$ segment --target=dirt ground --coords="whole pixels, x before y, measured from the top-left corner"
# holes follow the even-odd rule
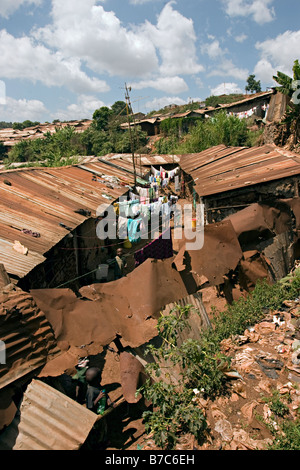
[[[272,396],[273,391],[277,390],[282,398],[287,398],[289,413],[286,419],[295,420],[300,403],[300,349],[295,350],[300,343],[300,300],[294,302],[286,301],[282,310],[268,313],[263,321],[253,326],[242,335],[223,341],[222,346],[222,351],[232,358],[232,371],[228,377],[228,394],[213,401],[203,399],[200,394],[194,397],[196,405],[200,407],[205,414],[209,427],[205,442],[198,444],[193,436],[189,435],[182,436],[176,448],[178,450],[264,450],[272,441],[272,436],[267,427],[259,418],[276,426],[276,422],[271,417],[271,410],[265,399]],[[110,444],[108,449],[137,450],[161,450],[155,446],[153,438],[145,434],[142,417],[142,413],[146,408],[144,404],[140,403],[136,405],[124,405],[111,415],[109,422],[109,436]]]

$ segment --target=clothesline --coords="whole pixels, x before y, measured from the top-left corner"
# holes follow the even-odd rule
[[[123,240],[109,245],[100,246],[94,247],[96,246],[90,247],[86,247],[78,248],[80,247],[74,248],[75,247],[69,248],[63,247],[59,247],[60,250],[67,251],[75,251],[94,250],[98,250],[102,248],[109,248],[117,246],[123,245],[126,240],[124,238]],[[155,231],[160,229],[160,226],[159,226],[152,228],[152,232],[156,232]],[[158,237],[152,240],[153,241],[154,241],[159,238],[160,234]],[[95,239],[100,240],[98,237],[92,238]]]
[[[227,115],[239,117],[237,118],[242,119],[248,118],[252,116],[256,113],[258,107],[254,107],[250,109],[250,110],[237,113],[231,112],[227,113],[229,114]],[[262,107],[263,111],[265,111],[267,114],[269,107],[269,103],[268,105],[264,104]]]

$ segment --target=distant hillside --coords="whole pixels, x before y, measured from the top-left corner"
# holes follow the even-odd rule
[[[206,107],[215,107],[219,104],[228,104],[238,102],[248,98],[256,95],[244,94],[232,94],[228,95],[224,94],[217,96],[211,96],[207,98],[201,102],[193,102],[183,105],[169,105],[159,110],[154,110],[149,113],[146,117],[152,117],[156,115],[179,114],[184,113],[189,110],[200,109]]]

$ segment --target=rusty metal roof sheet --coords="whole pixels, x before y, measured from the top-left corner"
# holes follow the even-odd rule
[[[20,417],[15,419],[8,429],[0,436],[0,449],[5,450],[9,449],[16,450],[78,450],[86,440],[93,426],[97,420],[97,415],[55,389],[38,380],[33,380],[28,386],[23,399],[20,410]]]
[[[177,155],[154,155],[143,154],[139,155],[136,155],[136,161],[138,169],[140,164],[145,167],[153,165],[154,166],[158,165],[175,164],[180,162],[180,157]],[[132,164],[132,154],[111,154],[101,158],[107,161],[115,162],[122,165],[125,162]],[[143,177],[148,171],[147,169],[143,169]]]
[[[262,147],[246,148],[243,147],[237,148],[220,145],[209,149],[203,152],[196,154],[183,155],[181,158],[181,168],[187,173],[191,175],[195,182],[195,189],[200,196],[208,196],[236,189],[281,179],[287,177],[291,177],[300,174],[300,156],[271,145],[266,145]]]
[[[1,389],[33,372],[37,369],[42,367],[51,359],[60,354],[54,335],[53,329],[43,313],[37,306],[31,295],[22,291],[21,289],[9,285],[0,291],[0,339],[5,343],[5,364],[0,365],[0,389]]]
[[[61,122],[50,124],[46,123],[44,124],[40,124],[36,126],[27,128],[21,130],[9,128],[5,129],[0,129],[0,141],[4,142],[5,146],[12,146],[21,141],[22,140],[31,140],[40,138],[44,138],[46,133],[54,134],[56,131],[56,129],[62,129],[66,127],[74,127],[76,133],[82,133],[91,126],[92,120],[78,120],[80,121]]]
[[[102,162],[96,162],[71,167],[53,168],[34,168],[13,170],[0,172],[0,259],[9,274],[23,277],[32,270],[35,266],[44,261],[44,255],[70,232],[60,225],[61,222],[72,230],[85,221],[86,217],[74,211],[81,209],[90,211],[92,217],[96,217],[96,211],[100,204],[111,204],[128,191],[128,185],[132,185],[134,181],[133,175],[124,169],[117,170]],[[28,248],[29,252],[27,256],[20,254],[13,249],[13,245],[16,240]],[[21,231],[25,229],[40,234],[40,238],[35,238]],[[112,187],[108,187],[106,179],[119,178],[114,180]]]

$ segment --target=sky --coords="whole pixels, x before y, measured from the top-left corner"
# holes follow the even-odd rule
[[[300,0],[53,0],[52,0],[0,0],[0,121],[21,122],[25,120],[40,121],[91,119],[94,111],[102,106],[111,106],[115,101],[125,101],[125,84],[131,88],[130,97],[134,112],[148,113],[171,104],[184,104],[194,101],[202,101],[209,96],[227,93],[244,93],[248,75],[254,74],[264,90],[275,85],[273,77],[279,70],[291,76],[294,61],[300,58]]]

